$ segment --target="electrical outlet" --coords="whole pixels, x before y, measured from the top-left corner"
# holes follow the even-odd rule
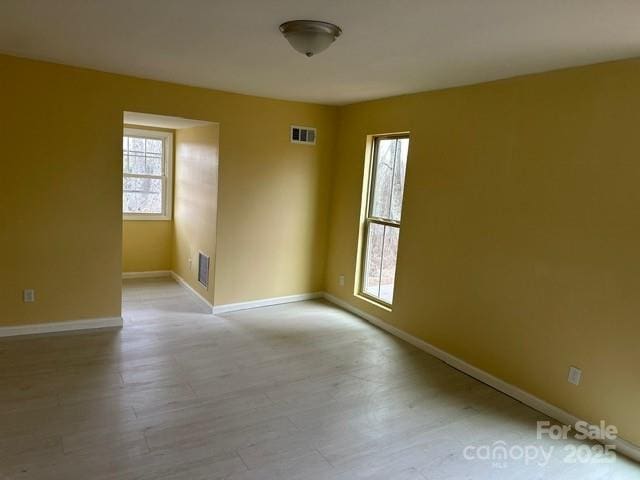
[[[35,302],[35,290],[31,289],[25,289],[23,292],[23,299],[24,303],[30,303]]]
[[[341,274],[340,276],[339,274],[339,286],[344,286],[345,284],[345,275]]]
[[[581,380],[582,371],[579,368],[572,366],[569,367],[568,382],[574,385],[579,385]]]
[[[196,249],[194,249],[190,244],[188,247],[188,267],[189,271],[193,271],[195,267],[197,270],[197,261],[198,255]]]

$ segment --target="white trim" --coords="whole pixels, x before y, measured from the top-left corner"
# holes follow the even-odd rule
[[[180,276],[176,272],[171,271],[170,276],[178,283],[186,289],[191,293],[195,295],[199,300],[206,304],[207,307],[212,310],[214,308],[212,304],[192,287]]]
[[[220,314],[249,309],[271,306],[302,301],[321,298],[325,295],[321,292],[308,293],[279,297],[275,297],[250,301],[229,304],[217,305],[214,306],[174,271],[168,272],[172,278],[210,308],[213,314]]]
[[[166,270],[160,270],[156,271],[152,271],[132,272],[122,272],[122,279],[147,278],[156,278],[167,277],[171,276],[172,271]]]
[[[62,332],[108,328],[121,328],[123,325],[122,317],[107,317],[103,318],[99,318],[79,320],[23,325],[9,326],[4,326],[0,327],[0,337],[6,337],[26,335],[43,334]]]
[[[567,425],[575,425],[580,419],[576,416],[529,393],[482,370],[442,350],[387,323],[380,319],[353,306],[347,302],[325,292],[323,297],[330,302],[360,317],[378,327],[430,354],[448,364],[454,368],[484,383],[534,409]],[[616,451],[636,461],[640,461],[640,446],[634,444],[621,438],[610,441],[616,446]]]
[[[154,138],[163,140],[163,145],[164,175],[160,177],[163,181],[163,212],[159,214],[133,213],[123,213],[123,220],[128,221],[146,221],[151,220],[170,221],[172,218],[173,196],[173,158],[174,154],[173,147],[173,132],[150,130],[139,128],[131,128],[125,127],[123,130],[123,136],[131,136],[147,138]],[[129,175],[123,173],[123,178]]]
[[[321,292],[315,292],[279,297],[275,297],[251,301],[228,304],[213,306],[213,313],[218,314],[231,312],[255,308],[271,306],[308,300],[321,298],[325,295]]]
[[[152,214],[123,214],[123,221],[128,222],[132,222],[155,221],[163,221],[167,222],[172,220],[170,217]]]

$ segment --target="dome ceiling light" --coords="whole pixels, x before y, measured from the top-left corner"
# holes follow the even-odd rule
[[[279,28],[281,32],[295,50],[309,57],[317,54],[328,48],[342,32],[341,28],[333,24],[321,21],[305,20],[293,20],[281,24]]]

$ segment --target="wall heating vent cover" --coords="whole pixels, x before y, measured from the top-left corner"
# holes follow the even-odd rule
[[[198,279],[199,283],[208,288],[209,276],[209,272],[210,258],[206,255],[199,251],[198,272]]]
[[[316,144],[316,129],[311,127],[296,126],[292,125],[290,131],[290,139],[292,143],[303,144],[309,144],[313,145]]]

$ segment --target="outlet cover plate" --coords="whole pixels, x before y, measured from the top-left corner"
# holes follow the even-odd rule
[[[574,385],[579,385],[581,380],[582,371],[579,368],[572,366],[569,367],[568,382]]]
[[[35,290],[31,289],[25,289],[23,292],[23,299],[24,303],[30,303],[35,302]]]

